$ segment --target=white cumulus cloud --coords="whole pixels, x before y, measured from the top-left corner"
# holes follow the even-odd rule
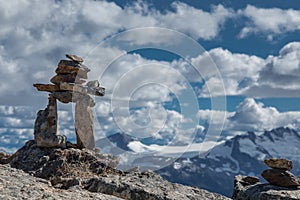
[[[245,24],[245,26],[241,31],[239,35],[242,39],[250,34],[258,34],[262,33],[268,36],[268,38],[272,40],[272,37],[277,35],[300,30],[300,10],[291,9],[269,8],[258,8],[252,5],[248,5],[245,9],[238,10],[237,13],[242,16],[246,17],[246,20],[249,20],[249,22]]]
[[[279,52],[279,56],[270,55],[265,59],[257,56],[238,53],[233,53],[228,50],[221,48],[216,48],[208,51],[207,55],[203,54],[191,59],[191,62],[196,65],[201,66],[203,71],[208,71],[213,68],[212,63],[214,62],[220,72],[222,78],[219,78],[213,74],[205,73],[209,75],[203,78],[206,80],[204,86],[200,89],[199,94],[201,96],[217,96],[223,94],[221,84],[224,83],[225,89],[227,95],[242,95],[250,97],[299,97],[300,81],[299,82],[300,66],[300,42],[292,42],[285,45]],[[208,90],[207,84],[210,84],[210,90]],[[213,62],[208,62],[211,58]]]
[[[62,58],[65,53],[72,53],[84,56],[105,38],[120,31],[135,28],[158,26],[159,27],[174,29],[185,33],[192,36],[196,39],[212,39],[216,37],[225,21],[233,15],[232,11],[226,8],[221,5],[213,6],[210,12],[201,10],[180,2],[172,3],[173,11],[161,12],[151,8],[145,3],[140,1],[136,3],[129,4],[123,8],[112,2],[86,0],[88,1],[74,1],[76,0],[51,1],[25,0],[21,1],[13,0],[0,3],[0,21],[1,25],[0,36],[0,64],[2,73],[0,73],[1,82],[0,85],[1,104],[29,104],[41,102],[44,95],[38,94],[31,85],[36,82],[47,82],[54,74],[54,70],[58,60]],[[141,41],[146,37],[153,36],[153,41],[157,42],[174,41],[171,35],[167,35],[163,37],[156,32],[151,35],[151,31],[141,35]],[[107,47],[109,48],[99,50],[105,55],[106,60],[119,54],[123,50]],[[22,101],[17,97],[22,96]],[[135,34],[135,38],[140,37]],[[106,63],[105,59],[101,62]]]
[[[238,106],[237,110],[233,116],[229,118],[230,124],[231,129],[238,130],[246,130],[259,131],[270,130],[275,128],[284,126],[288,126],[297,130],[300,130],[300,112],[280,112],[274,107],[266,107],[261,103],[257,103],[253,98],[247,98]]]
[[[262,103],[252,98],[247,98],[239,104],[235,112],[227,112],[227,117],[223,131],[225,131],[233,134],[236,132],[241,132],[254,131],[259,132],[267,130],[271,130],[275,128],[282,127],[289,127],[294,129],[300,131],[300,111],[279,112],[275,107],[267,107]],[[200,119],[209,122],[212,115],[218,117],[221,111],[211,110],[199,110],[198,115]],[[215,123],[221,123],[221,119],[214,122]]]

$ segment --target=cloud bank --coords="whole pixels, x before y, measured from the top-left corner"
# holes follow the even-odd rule
[[[118,46],[110,46],[101,49],[101,57],[105,58],[104,63],[119,54],[123,54],[122,58],[112,64],[104,77],[102,81],[108,92],[107,97],[97,103],[96,113],[99,117],[99,124],[96,128],[96,137],[100,138],[106,134],[115,132],[119,127],[113,123],[115,119],[113,115],[114,108],[120,108],[118,124],[129,131],[131,121],[143,127],[151,121],[152,125],[133,133],[144,137],[143,132],[155,138],[166,138],[170,140],[175,137],[179,141],[188,141],[194,132],[185,125],[191,121],[190,117],[184,115],[178,110],[164,107],[164,103],[172,101],[173,95],[182,94],[192,84],[198,96],[203,97],[217,96],[224,93],[220,84],[224,83],[227,95],[240,95],[250,97],[240,104],[236,112],[228,113],[226,131],[258,131],[274,128],[278,126],[290,126],[299,130],[299,112],[291,112],[281,113],[276,108],[268,107],[256,102],[253,98],[258,97],[299,97],[300,84],[299,79],[300,66],[299,62],[300,52],[300,42],[292,42],[287,44],[279,51],[278,55],[270,55],[266,58],[234,52],[220,47],[212,49],[203,54],[171,61],[160,61],[146,59],[137,54],[128,54]],[[209,12],[193,7],[181,2],[172,3],[173,10],[163,12],[156,10],[141,2],[128,5],[123,8],[111,2],[90,0],[86,1],[49,1],[27,0],[21,1],[13,0],[0,3],[0,64],[1,68],[0,79],[0,105],[36,105],[41,109],[46,103],[46,94],[39,94],[31,85],[36,82],[47,83],[52,76],[58,60],[66,53],[72,53],[84,56],[101,41],[118,32],[134,28],[157,26],[176,30],[188,35],[195,39],[206,40],[212,40],[218,38],[227,21],[246,18],[239,35],[241,39],[253,34],[261,34],[271,40],[275,36],[290,32],[299,31],[299,11],[291,9],[287,10],[257,8],[250,5],[243,9],[236,11],[221,5],[212,6]],[[18,106],[0,106],[0,133],[2,145],[14,144],[16,135],[24,140],[32,137],[32,129],[35,113]],[[150,31],[144,34],[131,36],[126,40],[131,41],[142,41],[146,38],[151,38],[152,42],[157,44],[176,43],[172,35],[162,35]],[[60,110],[61,132],[72,138],[73,124],[71,110]],[[114,90],[123,87],[128,88],[140,81],[151,80],[159,84],[150,84],[128,94],[121,91],[114,96],[117,101],[117,106],[111,107],[110,101]],[[208,74],[201,78],[192,69],[190,64],[201,66],[203,71],[209,71],[211,67],[211,58],[218,67],[223,79]],[[199,110],[198,115],[202,121],[209,120],[211,114],[217,115],[221,111]],[[131,99],[131,110],[124,104]],[[124,79],[124,75],[130,72],[131,79]],[[203,126],[197,126],[199,133],[203,131]],[[97,70],[97,66],[91,65],[92,71]],[[146,67],[155,65],[157,70]],[[96,74],[91,74],[91,78],[98,78]],[[215,86],[208,90],[207,84]],[[192,82],[187,84],[186,79]],[[185,101],[182,106],[189,103]],[[143,65],[143,70],[138,70]]]
[[[264,59],[256,56],[231,52],[222,48],[218,48],[207,51],[210,57],[201,55],[195,58],[191,59],[191,62],[204,67],[204,70],[211,67],[207,60],[212,59],[218,67],[222,76],[222,80],[217,79],[216,76],[206,77],[206,82],[215,82],[213,90],[209,91],[205,86],[200,90],[199,95],[201,96],[220,95],[219,84],[223,81],[225,86],[227,95],[239,95],[251,97],[299,97],[300,81],[299,82],[300,66],[300,42],[291,42],[284,46],[279,52],[279,56],[270,55]]]
[[[288,127],[300,131],[300,111],[283,112],[279,112],[275,107],[267,107],[262,103],[252,98],[247,98],[239,104],[235,112],[227,112],[227,119],[225,124],[224,131],[234,134],[236,132],[241,132],[243,133],[248,131],[261,132],[267,130],[271,130],[278,127]],[[198,115],[201,120],[210,121],[210,115],[217,115],[221,111],[209,110],[199,110]]]
[[[155,26],[173,29],[191,36],[195,39],[211,40],[219,36],[220,31],[228,20],[234,19],[245,16],[251,23],[246,23],[242,32],[244,36],[257,32],[269,32],[273,34],[279,34],[299,29],[299,10],[267,9],[257,8],[250,5],[243,9],[236,11],[221,5],[212,6],[209,12],[193,7],[181,2],[172,3],[173,10],[162,12],[152,8],[141,2],[133,3],[122,8],[112,2],[100,1],[36,1],[19,1],[13,0],[1,3],[0,8],[0,61],[1,71],[0,96],[1,94],[0,104],[29,104],[42,102],[43,95],[37,93],[31,85],[36,82],[48,82],[59,59],[64,53],[68,52],[80,55],[85,55],[105,38],[120,31],[132,28]],[[299,50],[299,43],[291,43],[284,47],[278,56],[271,56],[265,59],[250,55],[236,53],[220,48],[210,50],[209,54],[220,69],[228,95],[267,96],[294,96],[299,87],[298,76],[299,65],[297,58]],[[142,35],[135,35],[140,42],[146,37],[152,37],[155,42],[175,42],[171,35],[160,35],[151,31]],[[215,86],[211,94],[220,95],[220,80],[215,77],[206,77],[208,82]],[[123,50],[109,47],[102,51],[103,57],[111,58]],[[191,60],[192,63],[199,63],[205,68],[210,68],[206,65],[206,56],[200,55]],[[200,95],[208,96],[207,87],[200,90]]]
[[[237,14],[246,18],[248,21],[240,32],[239,37],[244,38],[251,34],[259,34],[263,33],[271,41],[275,35],[276,36],[289,32],[300,31],[300,11],[292,9],[286,9],[286,10],[278,8],[258,8],[252,5],[248,5],[245,9],[237,10]]]

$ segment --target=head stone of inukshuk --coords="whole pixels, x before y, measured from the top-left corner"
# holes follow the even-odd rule
[[[63,103],[68,103],[72,102],[75,103],[75,127],[77,144],[75,145],[80,148],[94,149],[95,143],[93,130],[94,126],[94,116],[92,108],[96,105],[92,97],[89,95],[104,96],[105,90],[99,83],[97,80],[88,82],[84,85],[87,78],[87,74],[90,70],[86,66],[82,64],[83,59],[77,56],[68,54],[65,56],[71,60],[60,60],[55,71],[56,75],[50,80],[52,84],[34,84],[38,91],[45,91],[50,93],[48,99],[48,105],[44,110],[40,110],[37,114],[34,130],[34,138],[38,147],[54,147],[67,148],[67,140],[66,136],[60,135],[58,134],[57,121],[57,100]]]

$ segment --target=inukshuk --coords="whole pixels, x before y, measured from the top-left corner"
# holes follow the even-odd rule
[[[105,90],[102,86],[101,88],[98,81],[90,81],[83,85],[88,77],[87,78],[87,73],[91,70],[83,64],[82,65],[83,59],[77,56],[68,54],[65,56],[71,60],[60,60],[56,70],[56,74],[50,81],[54,84],[34,84],[38,91],[44,91],[49,92],[49,100],[46,109],[39,111],[35,122],[34,136],[37,146],[42,147],[56,147],[67,148],[67,136],[59,135],[57,125],[58,121],[57,110],[57,100],[63,103],[75,102],[75,127],[77,144],[75,145],[79,148],[84,148],[93,149],[95,145],[93,129],[94,127],[94,116],[92,108],[96,105],[92,97],[89,95],[104,96]]]

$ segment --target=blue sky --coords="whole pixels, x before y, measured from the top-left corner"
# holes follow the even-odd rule
[[[245,38],[238,38],[237,36],[247,19],[243,20],[244,19],[239,19],[227,22],[226,22],[224,26],[217,37],[212,40],[207,40],[199,39],[198,41],[206,50],[218,47],[224,48],[236,53],[244,53],[250,55],[255,55],[264,58],[270,55],[277,55],[281,48],[287,43],[295,41],[299,41],[299,31],[294,31],[280,35],[276,35],[274,40],[268,41],[264,35],[251,35]],[[211,10],[212,5],[216,5],[220,4],[232,9],[236,10],[245,8],[248,5],[253,5],[259,8],[269,8],[292,9],[296,10],[300,8],[300,5],[293,1],[248,1],[199,1],[192,0],[188,1],[181,1],[196,8],[207,11]],[[259,100],[267,106],[273,106],[277,108],[281,111],[287,111],[300,110],[299,98],[282,98],[264,98]],[[172,53],[150,49],[144,49],[142,50],[134,51],[149,59],[164,60],[170,60],[175,59],[178,57]],[[147,0],[148,4],[154,9],[160,10],[161,12],[165,12],[167,10],[173,10],[171,5],[175,0],[159,1]],[[227,106],[229,111],[234,111],[235,109],[243,98],[243,96],[227,96]],[[112,1],[123,7],[131,4],[135,1]],[[204,104],[209,106],[209,99],[200,99]]]
[[[96,99],[95,113],[98,120],[95,129],[96,139],[120,131],[142,138],[149,137],[167,142],[191,142],[195,133],[216,140],[219,132],[225,132],[233,135],[253,131],[259,132],[285,125],[300,131],[300,80],[300,4],[296,1],[199,1],[195,0],[177,1],[170,0],[128,1],[119,0],[95,1],[21,1],[0,2],[0,64],[2,72],[0,76],[0,148],[12,149],[21,145],[25,140],[32,138],[35,113],[47,105],[47,93],[37,92],[32,86],[33,82],[48,83],[59,60],[64,58],[64,53],[73,53],[84,57],[86,64],[93,70],[89,75],[89,80],[98,79],[107,89],[106,97]],[[70,140],[74,141],[72,105],[59,104],[60,132],[67,135]],[[21,138],[16,143],[15,138]]]
[[[219,36],[213,40],[199,40],[205,49],[209,49],[217,47],[222,47],[230,50],[233,52],[245,53],[265,57],[271,54],[275,55],[279,53],[278,52],[286,43],[299,40],[299,33],[295,32],[292,32],[288,34],[280,35],[276,39],[276,41],[270,42],[266,41],[265,37],[257,36],[250,36],[245,39],[241,39],[237,40],[237,36],[241,28],[244,24],[246,20],[242,19],[239,19],[234,22],[230,21],[225,23],[227,24],[222,31],[221,29]],[[245,8],[248,5],[253,5],[259,8],[271,8],[292,9],[299,10],[300,6],[295,0],[283,1],[278,0],[276,1],[261,1],[257,0],[253,1],[221,1],[223,0],[205,1],[189,0],[187,1],[181,1],[196,8],[207,11],[211,11],[211,6],[220,4],[232,9],[236,10]],[[151,0],[146,0],[150,5],[159,10],[163,12],[167,10],[172,10],[171,4],[177,0],[167,0],[163,1]],[[117,0],[115,1],[111,0],[111,2],[114,2],[123,7],[136,1],[124,0]],[[258,42],[261,45],[257,45]]]

